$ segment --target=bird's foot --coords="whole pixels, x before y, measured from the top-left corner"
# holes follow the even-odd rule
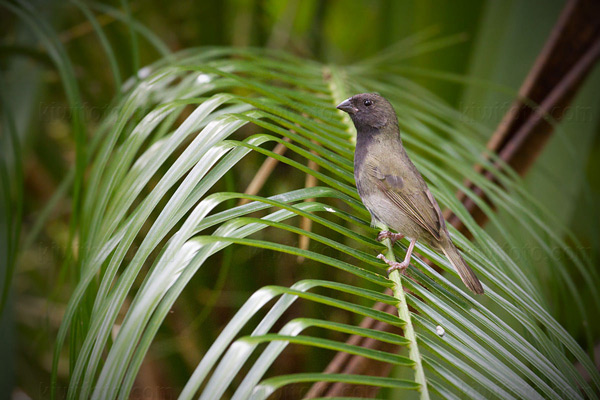
[[[379,254],[376,258],[383,260],[384,262],[390,266],[387,270],[388,277],[394,270],[399,270],[401,274],[404,274],[406,270],[409,265],[409,261],[398,262],[392,261],[386,258],[383,254]]]
[[[400,240],[404,238],[404,235],[398,233],[394,233],[390,231],[380,231],[378,235],[377,240],[381,242],[382,241],[389,238],[391,240],[392,244],[393,246],[395,242]]]

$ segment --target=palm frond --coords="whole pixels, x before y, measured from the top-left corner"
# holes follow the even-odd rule
[[[326,280],[307,279],[287,287],[266,286],[250,296],[204,355],[180,395],[191,399],[202,389],[201,398],[265,398],[284,386],[308,382],[331,381],[418,391],[420,396],[491,398],[592,398],[600,388],[600,376],[578,343],[550,316],[541,287],[524,272],[535,268],[533,259],[511,255],[475,223],[453,195],[460,188],[489,215],[492,226],[502,233],[509,246],[519,249],[512,231],[526,228],[541,246],[542,258],[562,269],[550,250],[556,245],[569,252],[546,213],[529,197],[517,177],[483,157],[484,145],[476,140],[482,127],[470,123],[428,92],[403,78],[374,74],[372,68],[378,61],[350,67],[324,65],[277,52],[254,49],[209,48],[190,50],[146,68],[150,74],[131,84],[101,126],[86,183],[78,225],[80,250],[77,261],[81,276],[64,315],[54,358],[55,377],[69,330],[72,360],[68,398],[127,398],[145,356],[170,309],[200,268],[212,266],[208,258],[234,244],[300,256],[342,273]],[[416,259],[406,278],[389,280],[375,255],[382,250],[356,193],[352,177],[353,132],[348,120],[333,107],[352,92],[379,90],[396,105],[409,153],[430,183],[436,198],[463,221],[475,239],[471,242],[454,230],[454,239],[485,284],[487,297],[477,299],[464,291],[449,263],[424,245],[417,248],[445,274]],[[316,371],[278,376],[270,367],[289,344],[363,355],[409,371],[410,379],[323,374]],[[269,156],[301,173],[315,176],[320,186],[296,189],[273,196],[253,196],[217,190],[220,180],[249,154]],[[359,328],[358,323],[341,323],[307,315],[282,323],[285,313],[297,301],[316,304],[334,314],[340,309],[358,318],[366,316],[403,328],[403,336]],[[407,347],[407,355],[371,350],[344,343],[342,334],[354,334]],[[314,244],[308,250],[261,235],[268,230],[308,236]],[[498,208],[512,217],[510,226],[462,184],[465,177],[479,186]],[[568,259],[590,278],[589,286],[599,284],[590,262],[570,251]],[[471,168],[478,162],[505,186],[499,189]],[[375,301],[397,305],[400,317],[370,308]],[[315,229],[308,231],[296,226],[297,217],[310,218]],[[572,364],[579,361],[593,379],[586,383]],[[252,202],[224,209],[225,201],[246,198]],[[319,336],[317,328],[338,333],[337,340]],[[563,275],[576,299],[580,297],[568,273]],[[283,155],[268,149],[276,143],[287,147]],[[594,308],[581,304],[577,312],[584,316]],[[424,42],[424,51],[446,42]],[[384,288],[395,287],[394,296],[382,294]],[[318,170],[307,167],[308,160],[319,166]],[[284,326],[274,333],[275,324]]]

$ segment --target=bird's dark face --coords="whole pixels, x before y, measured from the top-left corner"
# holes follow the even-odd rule
[[[357,129],[365,128],[378,129],[397,121],[395,112],[391,104],[383,97],[375,93],[363,93],[352,96],[338,105],[337,108],[349,114]]]

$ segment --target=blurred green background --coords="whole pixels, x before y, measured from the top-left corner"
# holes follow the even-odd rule
[[[349,64],[377,54],[384,49],[419,33],[439,38],[438,49],[403,60],[409,78],[426,87],[463,113],[490,128],[491,134],[506,111],[545,42],[565,2],[561,1],[422,1],[226,0],[193,2],[134,1],[130,3],[89,3],[112,46],[118,60],[118,70],[123,83],[144,66],[162,57],[153,45],[139,36],[132,41],[129,28],[106,5],[123,10],[129,7],[134,18],[173,51],[203,46],[267,47],[334,64]],[[49,218],[37,235],[35,223],[74,163],[74,142],[70,124],[71,115],[60,76],[38,37],[4,5],[0,14],[2,90],[8,102],[3,105],[3,115],[12,114],[23,150],[24,186],[23,222],[21,247],[8,304],[2,318],[0,352],[3,356],[0,393],[17,398],[47,398],[54,336],[75,277],[59,273],[68,239],[70,200],[68,191],[51,210]],[[178,302],[173,317],[168,318],[141,372],[141,377],[174,387],[182,385],[202,353],[249,294],[262,285],[275,282],[284,285],[314,274],[318,266],[306,262],[301,269],[277,268],[277,264],[291,263],[291,256],[281,256],[275,263],[250,248],[235,249],[235,275],[229,274],[232,252],[225,252],[220,259],[224,267],[201,270]],[[600,69],[595,67],[571,105],[573,112],[567,115],[525,181],[534,196],[575,232],[586,252],[598,264],[600,184]],[[119,91],[106,56],[90,22],[73,2],[42,1],[30,3],[64,45],[72,62],[82,96],[89,137]],[[568,300],[554,295],[553,314],[581,343],[580,321],[572,320]],[[236,168],[223,186],[243,190],[253,175],[247,169]],[[294,361],[278,366],[285,371],[295,364],[313,365],[314,369],[322,369],[329,360],[313,359],[305,353],[296,353]],[[409,71],[436,70],[466,77],[462,84]],[[265,269],[244,270],[240,264],[269,264]],[[548,281],[545,286],[551,294],[560,283]],[[283,188],[267,186],[266,193],[277,193]],[[257,158],[251,161],[257,169],[263,160]],[[290,171],[283,168],[275,172],[283,176]],[[133,47],[139,47],[139,59],[134,54]],[[296,240],[292,235],[282,242]]]

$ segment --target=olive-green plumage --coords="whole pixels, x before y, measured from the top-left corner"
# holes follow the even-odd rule
[[[468,288],[479,295],[485,291],[475,274],[466,263],[452,242],[439,207],[419,172],[409,158],[403,146],[396,114],[391,104],[380,95],[371,93],[356,94],[342,103],[337,107],[350,115],[357,130],[357,139],[354,163],[354,173],[358,192],[364,204],[371,214],[374,226],[380,222],[412,240],[405,260],[401,263],[393,263],[380,256],[395,269],[405,269],[408,265],[414,243],[420,240],[443,252],[457,271]]]

